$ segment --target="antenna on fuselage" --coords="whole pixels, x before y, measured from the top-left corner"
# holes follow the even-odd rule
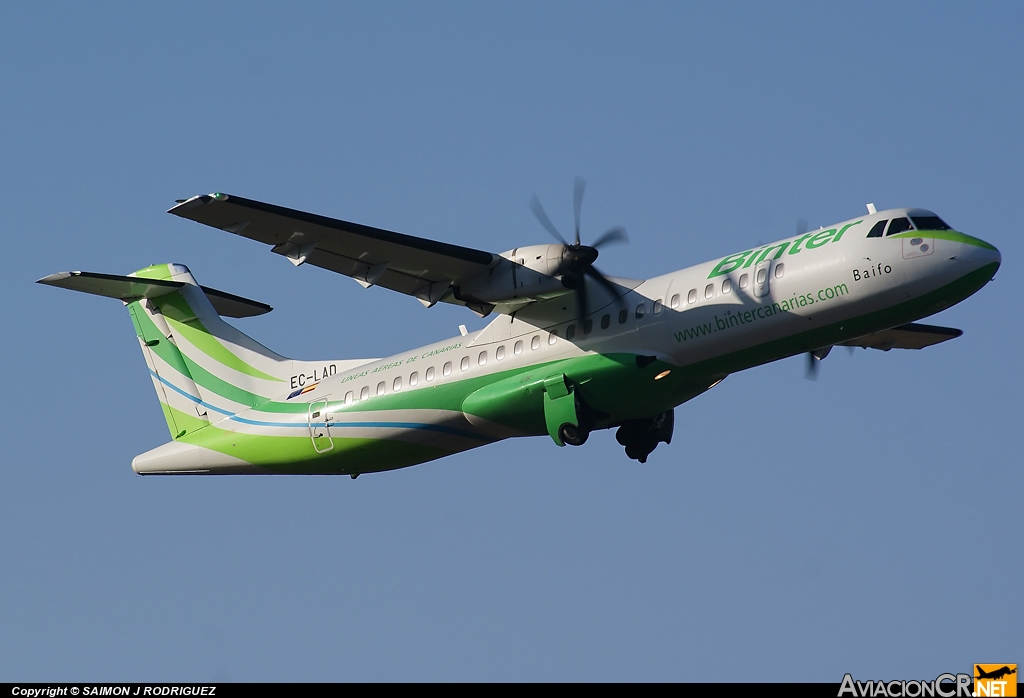
[[[871,215],[875,214],[877,212],[876,209],[875,205],[872,203],[867,203],[866,205],[868,213]]]

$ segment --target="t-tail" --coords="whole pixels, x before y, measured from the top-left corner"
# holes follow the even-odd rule
[[[281,357],[224,321],[221,316],[246,317],[271,311],[268,305],[198,285],[188,268],[178,263],[149,266],[126,276],[81,272],[63,272],[40,279],[40,283],[119,299],[127,306],[173,441],[134,458],[133,469],[140,473],[250,473],[267,472],[247,459],[238,458],[217,445],[228,435],[236,442],[259,434],[260,425],[236,417],[243,412],[289,399],[295,376],[315,374],[319,365]]]

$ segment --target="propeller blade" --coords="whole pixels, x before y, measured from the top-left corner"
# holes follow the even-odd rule
[[[575,236],[575,245],[580,245],[580,227],[582,200],[586,184],[586,180],[577,176],[575,180],[574,191]]]
[[[536,194],[531,197],[530,205],[531,209],[538,220],[553,237],[564,245],[568,247],[568,244],[558,231],[547,215]]]
[[[617,226],[610,229],[600,236],[591,246],[597,248],[608,244],[621,243],[629,243],[629,238],[624,227]]]
[[[622,303],[622,290],[592,265],[598,256],[598,247],[610,244],[629,241],[628,235],[623,227],[617,226],[609,229],[599,237],[593,245],[581,245],[581,220],[582,202],[586,186],[586,180],[577,176],[574,185],[574,243],[570,244],[563,238],[545,211],[536,194],[531,197],[530,206],[535,216],[548,232],[564,246],[558,264],[552,275],[561,278],[562,284],[575,292],[579,319],[584,320],[590,311],[586,278],[588,274],[615,298],[617,303]]]
[[[616,302],[622,302],[622,296],[620,288],[602,274],[599,270],[592,266],[590,266],[585,272],[590,275],[616,298]]]
[[[577,306],[578,318],[581,322],[587,317],[589,309],[588,307],[587,288],[585,276],[581,274],[577,279],[575,290],[577,301]]]
[[[816,380],[818,368],[817,364],[824,360],[834,347],[830,345],[808,352],[808,365],[807,378],[811,380]]]
[[[807,352],[807,366],[805,374],[805,378],[812,381],[817,381],[818,365],[820,360],[816,358],[813,352]]]
[[[807,232],[808,226],[809,225],[807,220],[800,218],[798,218],[796,222],[796,236],[800,236]]]

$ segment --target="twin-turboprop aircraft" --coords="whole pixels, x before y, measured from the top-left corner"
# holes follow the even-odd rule
[[[600,245],[625,239],[624,230],[613,228],[589,246],[579,242],[579,215],[583,186],[576,182],[576,234],[572,244],[563,239],[535,198],[534,213],[559,242],[518,248],[498,254],[418,238],[219,193],[181,200],[168,212],[266,244],[296,265],[311,264],[351,277],[364,287],[379,286],[416,297],[428,308],[439,302],[461,305],[492,321],[483,329],[380,359],[294,360],[275,354],[221,319],[268,313],[268,305],[199,285],[185,266],[161,263],[126,276],[64,271],[39,282],[119,299],[127,305],[173,440],[136,457],[131,465],[138,474],[359,474],[407,467],[510,437],[548,435],[556,445],[582,445],[592,430],[613,428],[628,457],[644,462],[659,443],[672,441],[674,408],[712,388],[731,373],[806,352],[812,367],[836,345],[877,349],[918,349],[959,336],[958,330],[914,323],[966,299],[993,278],[1001,257],[993,245],[952,229],[932,212],[916,209],[869,210],[866,215],[647,280],[606,277],[593,266]]]

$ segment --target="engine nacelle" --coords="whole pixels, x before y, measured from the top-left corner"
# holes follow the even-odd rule
[[[517,301],[532,301],[552,298],[569,292],[559,277],[553,276],[558,270],[565,247],[560,244],[545,244],[517,248],[500,254],[501,261],[487,273],[460,286],[457,293],[460,297],[493,304]]]

